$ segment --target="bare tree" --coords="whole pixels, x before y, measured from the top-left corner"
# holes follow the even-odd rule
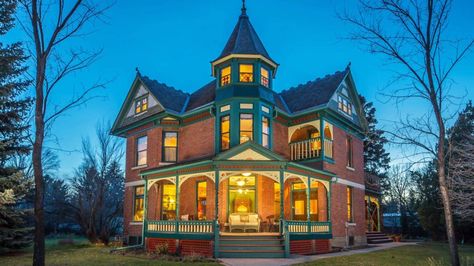
[[[396,81],[405,81],[404,85],[388,94],[399,103],[406,100],[419,100],[429,105],[425,114],[419,117],[412,117],[408,116],[397,123],[395,133],[391,133],[393,142],[405,146],[415,147],[414,154],[418,158],[423,158],[425,162],[434,157],[438,162],[439,185],[444,209],[452,265],[459,265],[459,259],[454,230],[454,226],[446,176],[446,121],[451,118],[449,107],[454,99],[450,91],[450,74],[474,44],[474,39],[466,42],[447,40],[446,35],[446,29],[453,0],[414,0],[410,1],[396,0],[359,0],[360,6],[359,13],[355,15],[345,14],[340,17],[344,20],[355,26],[356,30],[351,39],[364,42],[371,53],[383,55],[392,63],[403,69],[397,73]]]
[[[91,91],[101,87],[105,84],[99,82],[86,87],[68,102],[62,105],[52,103],[51,99],[54,92],[60,91],[64,92],[67,88],[61,87],[61,82],[72,73],[86,68],[96,60],[101,51],[89,53],[80,49],[72,50],[68,54],[60,52],[66,41],[83,34],[84,26],[88,23],[101,16],[108,7],[103,7],[90,1],[76,0],[66,4],[64,0],[39,1],[35,0],[20,0],[27,15],[27,23],[22,24],[25,31],[31,39],[34,45],[32,55],[35,70],[34,79],[35,106],[34,111],[34,133],[32,158],[35,184],[35,202],[34,206],[35,218],[35,229],[33,265],[44,265],[45,261],[44,224],[44,205],[43,200],[44,196],[43,163],[42,157],[43,153],[43,144],[47,130],[52,124],[55,119],[66,111],[82,104],[91,99]]]
[[[452,201],[454,213],[458,215],[462,220],[469,221],[474,221],[474,195],[474,136],[469,135],[465,135],[465,142],[452,144],[454,145],[450,147],[449,170],[449,177],[450,196]]]
[[[119,162],[123,156],[123,150],[119,140],[109,135],[110,127],[98,126],[97,130],[98,146],[96,150],[92,147],[88,139],[84,139],[83,144],[83,148],[84,160],[81,166],[77,169],[74,177],[71,182],[73,212],[74,218],[81,227],[86,236],[90,242],[94,243],[100,240],[105,244],[108,244],[110,236],[117,233],[121,223],[120,218],[123,212],[123,200],[124,178]]]

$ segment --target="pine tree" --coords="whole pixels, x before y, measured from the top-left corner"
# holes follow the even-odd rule
[[[13,156],[29,153],[30,148],[27,141],[28,126],[25,122],[31,103],[31,99],[22,96],[30,82],[23,78],[26,68],[24,64],[27,58],[22,50],[21,43],[15,43],[6,45],[0,42],[0,252],[5,250],[21,248],[30,244],[31,240],[31,228],[28,228],[25,221],[26,211],[19,206],[28,190],[31,189],[31,185],[24,176],[21,170],[13,166],[12,161]],[[14,25],[13,15],[18,1],[12,0],[0,0],[0,40]]]
[[[377,129],[378,122],[375,116],[376,110],[372,102],[368,102],[362,95],[358,95],[364,111],[368,129],[364,143],[364,161],[365,163],[364,168],[365,172],[378,176],[381,180],[382,191],[388,189],[388,185],[386,179],[390,161],[389,153],[385,150],[384,146],[388,141],[384,135],[384,131],[378,128]]]

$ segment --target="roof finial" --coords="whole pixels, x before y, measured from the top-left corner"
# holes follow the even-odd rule
[[[242,10],[242,15],[246,15],[246,11],[245,0],[242,0],[242,5],[241,12]]]

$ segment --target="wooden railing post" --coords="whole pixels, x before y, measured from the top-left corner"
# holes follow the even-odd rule
[[[217,258],[219,257],[219,246],[220,238],[219,233],[220,231],[219,224],[218,220],[215,220],[214,229],[214,257]]]
[[[288,225],[286,221],[283,221],[284,231],[284,244],[285,254],[285,258],[288,258],[290,255],[290,234],[288,230]]]

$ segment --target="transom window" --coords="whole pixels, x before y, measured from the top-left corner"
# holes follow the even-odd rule
[[[164,132],[163,135],[163,161],[166,162],[175,162],[177,161],[177,157],[178,137],[178,133],[176,132]]]
[[[138,114],[143,112],[147,110],[148,108],[148,97],[144,97],[135,101],[135,114]]]
[[[253,139],[253,115],[251,114],[240,114],[240,143],[243,143]]]
[[[338,96],[338,106],[339,110],[340,110],[349,115],[352,115],[352,104],[345,98],[339,95]]]
[[[226,150],[230,148],[230,116],[228,115],[221,117],[220,125],[221,124],[220,128],[221,132],[221,150]]]
[[[239,81],[241,82],[248,83],[253,82],[253,65],[251,64],[240,64],[239,67]]]
[[[266,116],[262,116],[262,146],[268,148],[269,148],[269,139],[270,129],[269,120]]]
[[[221,71],[220,85],[223,86],[230,84],[231,80],[231,67],[229,66],[222,68]]]
[[[146,165],[147,161],[147,136],[142,136],[144,137],[140,137],[137,139],[137,143],[136,160],[136,164],[137,166]]]
[[[260,71],[261,77],[260,81],[261,85],[266,86],[264,87],[269,87],[269,71],[262,67],[261,67]]]
[[[143,221],[144,209],[144,186],[138,186],[134,188],[134,200],[133,217],[133,221]]]

